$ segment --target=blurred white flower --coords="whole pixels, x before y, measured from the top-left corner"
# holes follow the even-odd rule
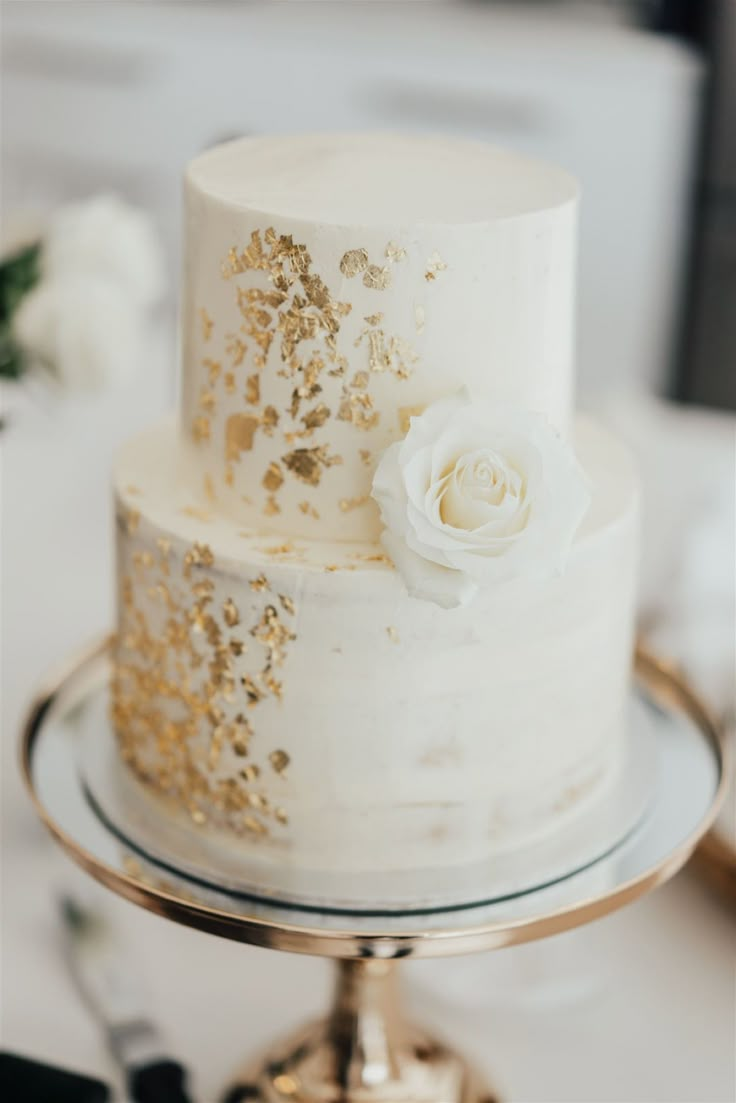
[[[116,283],[123,293],[142,308],[153,306],[162,296],[166,286],[164,261],[158,236],[151,220],[146,213],[111,195],[104,195],[62,208],[54,214],[43,241],[43,278],[65,277],[80,274],[99,277]]]
[[[124,381],[135,371],[141,356],[142,320],[140,305],[121,293],[118,284],[95,273],[51,277],[42,280],[22,301],[13,319],[13,335],[30,358],[41,363],[67,388],[92,390]]]

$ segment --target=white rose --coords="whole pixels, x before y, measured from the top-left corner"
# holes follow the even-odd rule
[[[140,308],[121,293],[117,284],[93,275],[77,275],[60,278],[44,279],[24,297],[13,318],[13,335],[27,354],[44,365],[66,387],[78,389],[95,389],[105,384],[123,381],[136,370],[141,355],[142,341]]]
[[[103,195],[81,203],[62,208],[54,214],[43,241],[43,270],[46,277],[65,277],[77,274],[95,275],[118,284],[122,292],[142,307],[151,307],[162,297],[166,285],[164,260],[155,227],[147,214],[116,197]]]
[[[373,479],[373,496],[379,505],[385,528],[381,541],[405,581],[410,594],[448,608],[469,603],[479,588],[523,575],[547,575],[564,569],[575,533],[590,503],[588,482],[572,451],[543,416],[522,408],[474,403],[465,391],[457,396],[434,403],[420,416],[412,418],[406,438],[386,449]]]

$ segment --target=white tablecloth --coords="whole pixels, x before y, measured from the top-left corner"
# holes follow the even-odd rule
[[[408,965],[409,1000],[424,1021],[465,1049],[514,1103],[731,1103],[735,1098],[734,918],[686,872],[652,896],[586,929],[549,942],[474,959]],[[63,962],[53,900],[54,889],[80,875],[43,834],[22,791],[16,764],[16,733],[28,696],[46,667],[112,624],[111,514],[108,493],[110,456],[115,443],[166,405],[165,385],[149,382],[126,393],[47,407],[22,402],[3,438],[2,508],[3,802],[2,1028],[4,1046],[113,1080],[114,1070],[97,1026],[78,997]],[[326,1005],[329,968],[321,961],[240,946],[176,926],[105,894],[108,908],[136,948],[150,987],[152,1007],[174,1050],[190,1065],[201,1102],[213,1103],[227,1073],[245,1056]]]

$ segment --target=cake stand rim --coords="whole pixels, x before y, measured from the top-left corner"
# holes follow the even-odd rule
[[[32,770],[33,748],[47,718],[53,714],[61,699],[106,655],[112,638],[106,635],[50,672],[42,681],[27,710],[20,737],[20,767],[25,786],[36,813],[53,838],[77,864],[111,891],[159,916],[222,937],[265,948],[342,959],[437,957],[499,949],[551,936],[598,919],[629,904],[667,881],[683,867],[716,818],[727,788],[729,747],[714,717],[679,668],[640,644],[635,652],[635,673],[655,696],[686,713],[711,745],[718,768],[718,783],[709,807],[691,833],[652,867],[605,892],[533,917],[424,930],[419,919],[416,930],[400,932],[382,930],[377,916],[374,930],[349,930],[350,917],[346,915],[344,929],[304,925],[256,915],[237,915],[147,884],[99,859],[61,827],[37,793]]]

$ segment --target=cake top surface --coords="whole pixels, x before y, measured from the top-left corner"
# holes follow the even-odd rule
[[[437,137],[363,133],[328,133],[243,138],[213,148],[190,162],[187,177],[190,186],[216,200],[238,207],[261,210],[264,214],[341,225],[419,224],[438,225],[472,224],[512,218],[557,207],[575,200],[578,191],[575,179],[559,168],[483,143]]]

